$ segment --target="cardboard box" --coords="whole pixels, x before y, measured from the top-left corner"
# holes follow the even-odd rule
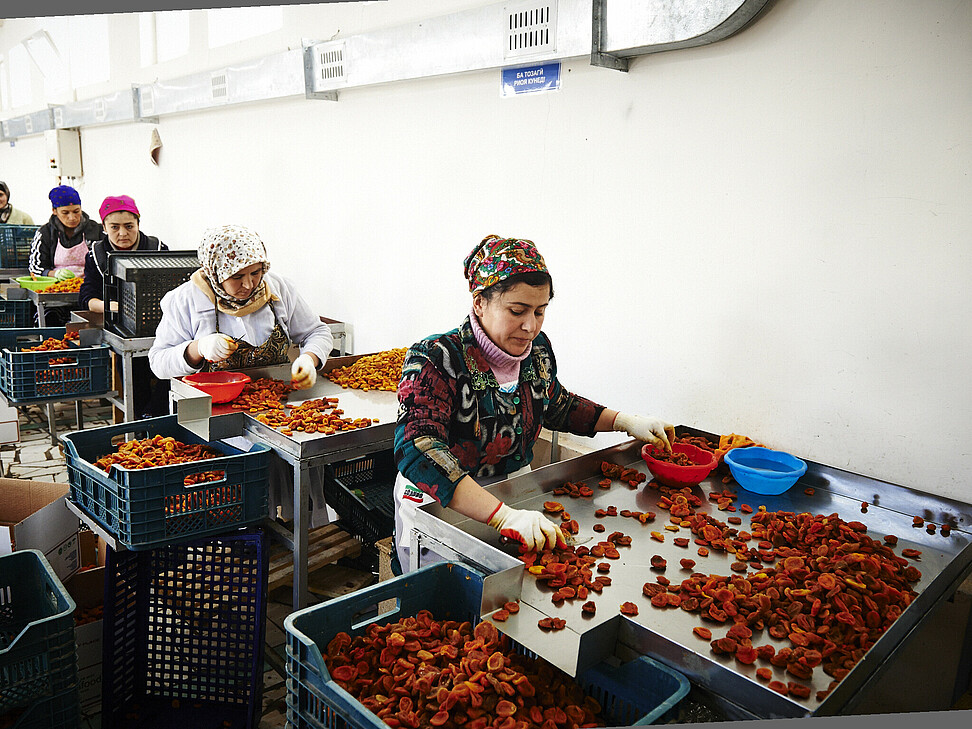
[[[6,554],[17,549],[37,549],[43,553],[62,582],[80,569],[79,530],[81,520],[67,508],[65,501],[70,487],[66,484],[4,478],[0,478],[0,554]]]
[[[101,713],[102,674],[103,619],[99,618],[76,626],[75,635],[78,665],[78,674],[79,696],[82,714],[85,718],[89,719]],[[78,615],[94,612],[103,607],[105,580],[105,568],[101,566],[76,573],[65,584],[66,589],[75,601],[78,609]],[[82,536],[82,542],[90,542],[82,550],[94,543],[94,535],[86,531]]]

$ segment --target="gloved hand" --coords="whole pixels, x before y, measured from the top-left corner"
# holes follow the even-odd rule
[[[236,351],[238,344],[225,334],[215,333],[201,337],[197,342],[197,346],[200,356],[211,362],[219,362],[228,358],[232,353]]]
[[[313,358],[308,354],[302,354],[296,358],[292,365],[292,386],[299,390],[308,389],[315,385],[317,377],[316,367]]]
[[[499,531],[501,535],[518,540],[529,550],[542,550],[546,548],[552,549],[556,545],[564,545],[563,535],[559,527],[536,511],[513,509],[501,502],[499,506],[487,522],[489,526]]]
[[[74,272],[67,268],[59,268],[52,271],[52,276],[59,281],[63,281],[69,279],[77,277]]]
[[[633,437],[664,449],[667,453],[671,453],[671,444],[674,439],[674,426],[654,416],[631,415],[619,412],[614,420],[613,431],[622,431]]]

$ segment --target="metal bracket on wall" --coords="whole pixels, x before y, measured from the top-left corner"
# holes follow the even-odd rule
[[[605,5],[607,0],[592,0],[592,36],[591,65],[608,68],[624,72],[628,72],[628,60],[602,51],[605,27],[604,23],[606,10]]]

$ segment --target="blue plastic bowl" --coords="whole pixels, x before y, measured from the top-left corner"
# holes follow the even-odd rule
[[[807,463],[788,453],[757,446],[730,449],[724,456],[724,460],[728,464],[733,477],[741,487],[752,492],[767,495],[777,495],[785,492],[807,472]]]

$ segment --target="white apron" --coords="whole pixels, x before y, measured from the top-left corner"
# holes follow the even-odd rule
[[[399,471],[394,485],[395,529],[396,549],[403,572],[410,572],[410,543],[416,509],[435,500],[416,486]],[[422,547],[418,566],[423,566],[446,559],[427,548]],[[486,485],[527,473],[532,470],[528,464],[513,473],[481,484]]]

